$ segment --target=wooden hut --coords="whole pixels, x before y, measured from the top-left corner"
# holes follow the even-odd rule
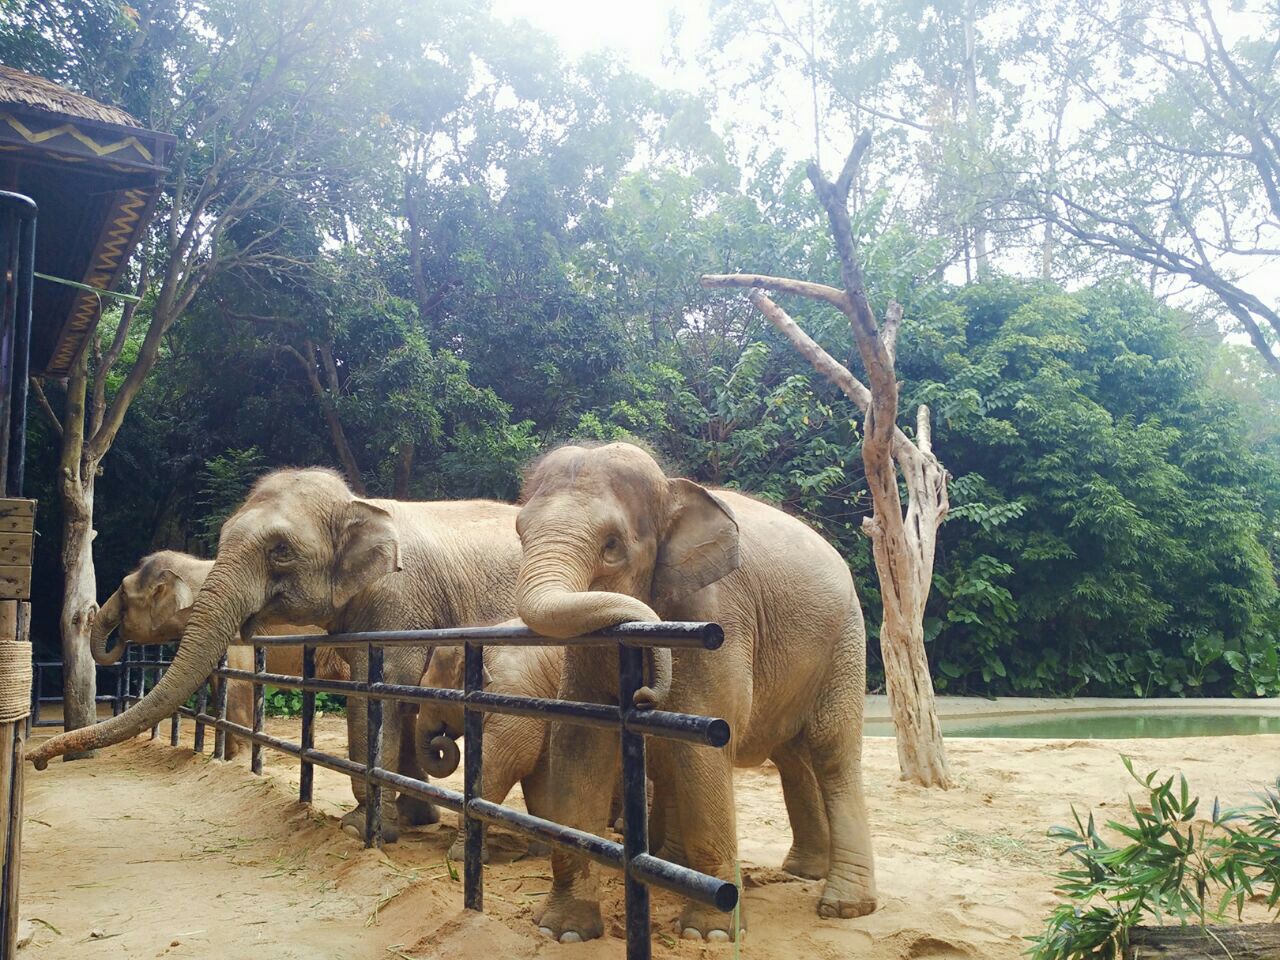
[[[175,138],[141,128],[129,114],[29,74],[0,64],[0,662],[0,960],[12,960],[16,952],[21,841],[24,726],[31,682],[31,651],[28,643],[31,553],[36,503],[22,498],[27,376],[66,377],[100,317],[102,291],[110,291],[120,281],[160,194]]]

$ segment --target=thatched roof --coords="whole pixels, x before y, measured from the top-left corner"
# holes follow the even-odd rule
[[[103,104],[37,76],[0,64],[0,104],[21,104],[31,108],[76,118],[129,127],[139,127],[138,122],[123,110]]]

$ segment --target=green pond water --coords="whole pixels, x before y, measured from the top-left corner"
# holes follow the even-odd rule
[[[1280,734],[1280,715],[1249,714],[1159,713],[1144,715],[1133,712],[1126,713],[1047,715],[1001,718],[943,718],[942,725],[945,736],[982,738],[1079,739],[1171,738],[1263,734]],[[872,736],[892,736],[892,725],[886,721],[867,722],[865,733]]]

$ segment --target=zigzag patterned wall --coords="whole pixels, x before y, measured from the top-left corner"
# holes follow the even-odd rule
[[[144,189],[123,190],[115,196],[113,209],[109,215],[90,267],[82,282],[99,289],[108,289],[123,268],[123,254],[132,249],[135,232],[150,199],[150,194]],[[84,340],[84,335],[96,324],[99,307],[99,297],[83,291],[75,299],[69,321],[63,328],[49,365],[50,373],[64,373],[69,370]]]

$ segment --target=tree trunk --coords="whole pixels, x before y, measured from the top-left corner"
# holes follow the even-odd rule
[[[923,619],[932,577],[937,531],[947,507],[945,472],[929,450],[929,410],[922,406],[917,415],[917,458],[898,457],[909,493],[906,524],[882,524],[880,505],[876,504],[875,515],[864,523],[864,531],[872,538],[874,558],[883,599],[881,646],[890,710],[894,720],[902,779],[928,786],[950,786],[947,759],[924,642]]]
[[[96,666],[91,655],[90,634],[97,608],[95,571],[92,557],[94,486],[97,463],[86,460],[84,435],[88,376],[88,344],[77,360],[68,380],[60,462],[59,492],[63,512],[62,565],[64,576],[64,599],[60,621],[63,661],[63,703],[64,729],[72,730],[96,723]],[[68,760],[92,756],[92,752],[65,755]]]
[[[895,722],[902,778],[925,786],[950,787],[950,778],[923,638],[923,616],[932,580],[937,528],[948,511],[947,474],[931,450],[931,426],[928,407],[919,407],[915,441],[897,428],[898,390],[895,367],[897,337],[903,309],[892,300],[880,325],[868,301],[848,213],[848,194],[871,138],[868,130],[858,137],[836,182],[828,181],[813,162],[807,173],[827,215],[841,266],[843,289],[807,281],[750,274],[703,275],[702,286],[748,288],[750,300],[819,372],[843,391],[865,413],[862,453],[874,514],[864,521],[864,532],[870,537],[884,605],[881,640],[890,705]],[[809,336],[762,291],[766,288],[822,301],[845,313],[868,376],[865,386]],[[908,504],[904,520],[898,482],[899,470],[907,486]]]

